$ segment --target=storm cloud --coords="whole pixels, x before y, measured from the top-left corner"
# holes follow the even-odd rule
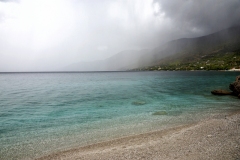
[[[240,0],[203,0],[199,1],[195,0],[181,0],[177,1],[159,0],[154,0],[154,3],[158,3],[161,7],[163,13],[164,12],[167,18],[169,18],[174,26],[185,33],[189,32],[193,34],[193,37],[195,32],[200,32],[200,34],[206,34],[220,30],[226,28],[237,25],[239,25],[240,21]]]
[[[156,47],[163,43],[174,39],[200,36],[215,32],[236,25],[240,25],[240,0],[180,0],[176,1],[162,0],[130,0],[103,0],[99,1],[95,0],[85,0],[81,1],[73,0],[21,0],[17,1],[11,0],[0,0],[0,71],[43,71],[56,70],[67,65],[83,61],[92,61],[105,59],[122,51],[132,49],[137,50]]]

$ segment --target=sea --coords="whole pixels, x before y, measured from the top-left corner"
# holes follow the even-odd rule
[[[240,72],[200,71],[151,71],[146,72],[79,72],[15,73],[0,73],[0,160],[22,160],[33,159],[53,153],[122,137],[155,131],[188,124],[192,124],[205,119],[219,115],[227,115],[240,110],[239,98],[232,96],[216,96],[211,94],[211,90],[218,89],[223,89],[228,90],[229,84],[233,82]]]

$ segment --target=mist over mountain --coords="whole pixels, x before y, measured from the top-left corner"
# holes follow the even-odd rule
[[[67,66],[60,70],[67,71],[123,71],[129,69],[136,68],[140,66],[141,66],[141,62],[139,61],[141,57],[149,52],[149,50],[145,49],[141,50],[131,50],[123,51],[111,57],[104,60],[95,61],[89,62],[81,62],[72,64]]]
[[[198,60],[204,56],[208,55],[209,54],[215,54],[221,51],[225,53],[229,52],[238,51],[240,48],[240,26],[234,26],[236,27],[231,27],[208,35],[194,38],[184,38],[168,42],[154,49],[149,55],[144,55],[142,58],[143,63],[145,61],[145,65],[143,66],[150,66],[154,65],[167,64],[175,62],[175,63],[192,62]]]
[[[211,34],[233,26],[240,25],[240,0],[180,0],[176,1],[162,0],[101,0],[82,1],[72,0],[43,0],[39,1],[27,0],[0,0],[0,72],[45,71],[74,70],[123,70],[140,66],[146,66],[151,65],[158,60],[177,52],[181,46],[176,40],[175,45],[166,42],[183,38],[193,38]],[[115,55],[124,51],[129,53],[124,59]],[[144,51],[146,56],[141,57],[143,49],[149,49]]]
[[[219,53],[220,51],[226,53],[240,50],[240,26],[236,26],[230,28],[219,31],[218,32],[203,36],[194,38],[184,38],[170,41],[152,49],[146,49],[138,51],[134,50],[123,51],[111,57],[104,60],[99,61],[87,62],[81,62],[70,65],[64,68],[63,70],[72,71],[122,71],[131,69],[151,66],[158,65],[163,65],[173,63],[180,63],[193,62],[200,59],[204,56],[211,54]]]

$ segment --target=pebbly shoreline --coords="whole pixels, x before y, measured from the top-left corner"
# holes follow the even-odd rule
[[[164,130],[147,133],[128,137],[121,138],[105,142],[94,144],[87,146],[51,154],[43,157],[38,158],[38,160],[52,159],[71,160],[75,160],[80,159],[89,160],[93,159],[98,160],[102,159],[106,160],[137,159],[161,159],[168,160],[175,159],[190,160],[195,159],[232,160],[240,159],[240,112],[236,112],[230,115],[222,115],[224,114],[214,115],[213,117],[194,124],[176,127]]]

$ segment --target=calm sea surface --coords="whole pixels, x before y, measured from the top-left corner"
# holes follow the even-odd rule
[[[227,114],[240,109],[239,99],[235,97],[227,96],[220,97],[211,95],[210,91],[216,89],[228,89],[228,85],[235,80],[235,77],[240,74],[236,72],[94,72],[89,73],[0,73],[0,159],[32,159],[50,153],[120,137],[158,130],[183,124],[193,123],[206,118],[211,117],[217,114]]]

